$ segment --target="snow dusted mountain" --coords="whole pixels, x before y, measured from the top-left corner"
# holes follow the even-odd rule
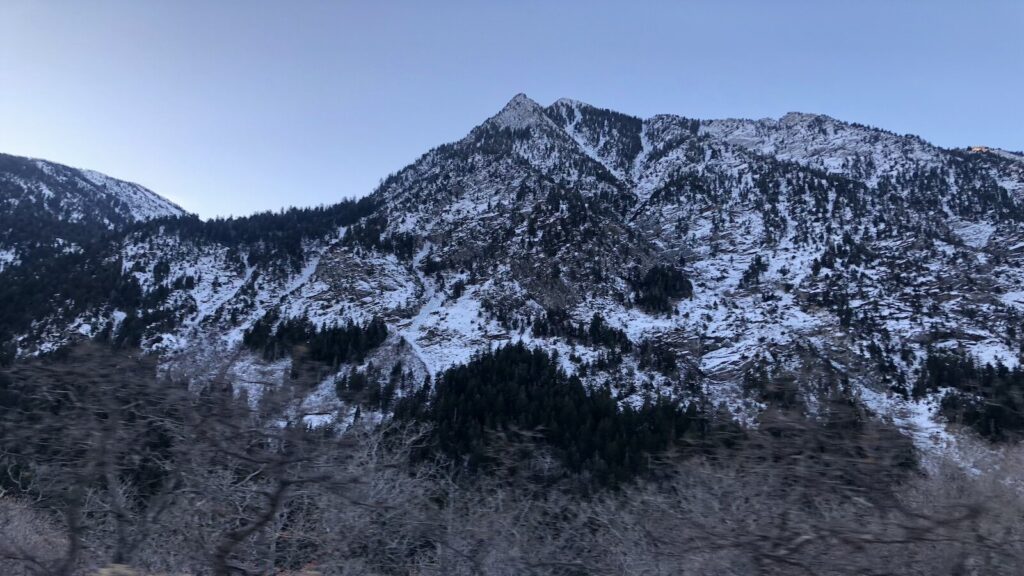
[[[47,161],[0,154],[0,269],[18,260],[29,249],[38,245],[56,246],[68,249],[100,231],[114,230],[131,223],[163,217],[179,216],[186,214],[180,207],[139,185],[115,179],[97,172],[77,169]]]
[[[78,169],[47,161],[0,154],[0,200],[4,206],[4,214],[26,210],[48,213],[54,219],[74,223],[97,223],[111,229],[127,223],[164,217],[185,215],[185,211],[166,199],[139,185],[115,179],[95,171]]]
[[[383,183],[368,199],[331,208],[208,223],[185,217],[137,227],[91,260],[117,264],[111,290],[136,290],[124,298],[89,297],[72,306],[53,305],[54,313],[10,331],[17,354],[31,354],[79,337],[117,337],[166,354],[168,366],[202,357],[231,358],[237,374],[284,369],[289,361],[263,362],[241,345],[254,326],[304,317],[315,327],[383,319],[388,339],[358,365],[386,374],[399,363],[418,380],[468,360],[478,351],[520,341],[557,353],[564,368],[593,386],[609,385],[624,403],[652,394],[700,395],[744,418],[756,413],[760,404],[743,389],[746,376],[767,363],[809,375],[814,381],[849,380],[863,403],[902,422],[922,443],[948,442],[933,396],[908,397],[929,349],[955,349],[983,361],[1017,366],[1024,337],[1024,158],[990,148],[942,149],[923,140],[817,115],[790,113],[777,120],[696,120],[668,114],[642,119],[563,98],[546,108],[520,94],[461,140],[433,149]],[[56,165],[4,157],[3,197],[12,207],[31,202],[66,220],[91,219],[108,225],[182,213],[145,189]],[[333,376],[309,400],[333,406]]]

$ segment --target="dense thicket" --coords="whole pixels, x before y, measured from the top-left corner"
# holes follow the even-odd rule
[[[684,273],[674,267],[662,264],[653,266],[641,275],[634,276],[630,282],[636,294],[635,300],[636,304],[652,312],[666,313],[672,311],[672,300],[693,297],[693,287],[691,282]]]
[[[452,368],[439,376],[431,394],[421,393],[404,399],[396,406],[396,418],[421,420],[432,424],[437,449],[466,463],[470,470],[488,466],[490,437],[495,434],[512,433],[536,434],[543,444],[553,449],[568,471],[586,472],[602,483],[622,481],[647,469],[653,459],[661,452],[702,442],[708,431],[708,419],[695,404],[680,404],[660,397],[648,399],[640,406],[620,406],[608,387],[588,390],[577,377],[567,375],[553,358],[541,350],[532,350],[520,343],[477,355],[469,363]]]
[[[820,377],[813,380],[763,360],[755,363],[744,376],[743,390],[765,407],[759,418],[759,429],[772,437],[772,450],[764,455],[783,468],[786,460],[796,458],[815,471],[818,481],[864,490],[869,489],[879,476],[885,476],[895,481],[901,481],[917,468],[918,460],[913,441],[892,424],[877,417],[862,407],[845,376],[828,370]]]
[[[53,479],[34,477],[40,472],[31,465],[41,460],[52,460],[53,464],[86,460],[93,451],[106,450],[105,456],[118,471],[119,478],[133,485],[140,500],[152,496],[168,476],[162,461],[169,457],[172,441],[168,425],[181,418],[179,401],[187,391],[183,388],[155,388],[156,358],[110,353],[87,346],[61,350],[58,354],[16,365],[8,372],[0,374],[0,443],[7,471],[0,479],[0,491],[45,483]],[[140,451],[130,455],[123,452],[118,444],[126,435],[130,435]],[[99,478],[104,471],[96,470]]]
[[[158,376],[154,357],[92,344],[67,349],[54,356],[20,362],[0,376],[0,502],[2,508],[13,498],[32,502],[58,523],[62,535],[41,549],[30,551],[10,539],[22,537],[5,516],[0,524],[0,573],[11,574],[9,560],[35,574],[61,575],[94,574],[105,565],[135,563],[141,558],[164,565],[162,570],[223,575],[237,573],[233,565],[249,537],[275,518],[285,530],[295,528],[286,518],[276,516],[282,508],[294,515],[299,508],[284,505],[290,489],[311,482],[326,482],[324,473],[331,468],[326,458],[340,446],[330,426],[314,430],[283,411],[298,384],[286,379],[263,395],[259,412],[226,381],[204,382],[171,381]],[[295,569],[286,558],[294,551],[295,540],[275,539],[271,561]],[[188,534],[169,550],[164,548],[166,540],[179,538],[183,529]],[[314,454],[325,456],[313,466]]]
[[[927,392],[945,391],[941,401],[941,412],[950,421],[970,427],[986,438],[999,441],[1024,438],[1024,371],[1019,367],[1010,369],[1003,365],[979,364],[970,356],[949,351],[933,351],[926,357],[924,369],[913,390],[914,394],[919,397]]]
[[[386,325],[382,319],[375,318],[365,325],[359,325],[350,320],[343,326],[317,326],[305,317],[281,319],[277,311],[271,310],[244,332],[243,344],[250,349],[259,352],[267,360],[276,360],[293,353],[297,347],[301,347],[303,356],[311,360],[327,363],[334,366],[353,361],[362,361],[367,353],[384,342],[388,333]]]
[[[533,336],[544,337],[558,337],[565,338],[572,342],[580,342],[590,345],[628,352],[631,348],[632,344],[625,332],[620,329],[610,326],[598,312],[594,314],[589,323],[575,322],[565,309],[548,309],[544,315],[534,319],[532,325]]]

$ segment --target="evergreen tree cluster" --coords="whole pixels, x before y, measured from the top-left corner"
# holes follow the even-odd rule
[[[636,293],[635,303],[641,307],[652,312],[663,313],[672,312],[672,300],[683,298],[691,298],[693,294],[693,285],[683,272],[672,266],[661,264],[656,264],[649,269],[641,276],[636,274],[630,281],[633,289]]]
[[[699,135],[700,125],[700,120],[691,118],[677,117],[673,121],[681,130],[677,137],[669,137],[659,144],[655,144],[653,149],[648,152],[646,161],[650,163],[658,162],[680,146],[687,145],[687,158],[691,159],[703,153],[704,149],[703,144],[708,141],[708,137]]]
[[[585,113],[579,114],[572,105],[556,103],[545,110],[546,114],[561,126],[572,125],[576,133],[589,135],[596,141],[600,140],[602,150],[611,150],[615,152],[614,167],[626,171],[643,149],[641,138],[644,122],[639,118],[602,108],[588,107]]]
[[[95,223],[79,223],[54,220],[43,208],[28,203],[21,209],[0,213],[0,238],[17,243],[21,264],[5,267],[0,276],[0,363],[13,353],[11,339],[29,329],[34,321],[50,317],[69,319],[96,307],[123,310],[127,316],[114,330],[112,324],[102,328],[97,338],[119,345],[138,346],[145,333],[172,329],[183,310],[164,310],[159,306],[173,290],[190,290],[197,282],[193,277],[168,278],[170,263],[165,259],[159,260],[152,270],[155,288],[145,295],[132,273],[123,273],[122,261],[116,256],[117,242],[125,236],[177,235],[190,241],[217,243],[227,246],[241,260],[244,255],[250,265],[269,264],[300,268],[305,258],[303,243],[311,238],[320,238],[373,212],[377,201],[366,199],[344,201],[333,206],[260,213],[240,218],[217,218],[204,221],[195,216],[159,219],[128,225],[124,229],[109,230]],[[44,236],[50,239],[45,243],[37,241]]]
[[[1010,369],[1001,364],[994,366],[990,364],[980,365],[968,355],[947,351],[932,351],[927,356],[921,376],[913,389],[915,397],[941,390],[946,390],[941,401],[941,412],[950,421],[970,427],[984,437],[994,441],[1020,440],[1024,435],[1024,371],[1019,367]]]
[[[413,234],[404,232],[385,234],[389,219],[383,214],[377,213],[362,221],[354,224],[347,230],[344,241],[347,245],[358,246],[369,249],[374,249],[394,254],[400,258],[407,261],[412,259],[416,249],[416,239]]]
[[[557,455],[568,471],[586,474],[599,483],[614,483],[626,480],[647,470],[658,454],[673,448],[680,449],[705,439],[708,423],[695,404],[683,405],[661,397],[649,399],[640,407],[620,406],[608,388],[588,390],[577,376],[570,376],[560,369],[555,359],[544,352],[519,343],[477,355],[469,363],[451,368],[438,378],[432,392],[426,387],[396,403],[395,418],[423,420],[432,425],[435,449],[464,461],[470,470],[486,469],[491,462],[489,448],[495,433],[534,435]]]
[[[345,326],[316,326],[306,317],[281,319],[276,311],[271,310],[243,334],[243,345],[259,353],[267,360],[276,360],[293,353],[297,347],[301,347],[305,358],[335,366],[349,362],[362,361],[368,352],[382,344],[388,335],[386,324],[376,317],[363,327],[350,321]]]
[[[586,246],[607,233],[606,222],[613,217],[614,204],[602,194],[586,197],[580,189],[554,187],[549,189],[542,200],[534,204],[527,219],[526,234],[520,241],[529,246],[536,246],[545,256],[554,257],[568,246]]]
[[[576,323],[566,310],[553,308],[547,310],[543,316],[534,319],[532,326],[533,335],[539,337],[560,337],[565,338],[571,342],[581,342],[589,345],[627,352],[631,350],[632,344],[625,332],[609,325],[599,313],[594,314],[589,323]]]
[[[35,258],[24,264],[7,268],[0,275],[0,344],[4,345],[0,353],[0,364],[13,359],[12,338],[24,332],[36,321],[46,318],[69,320],[95,306],[108,305],[113,308],[126,309],[136,307],[142,298],[142,292],[134,277],[122,274],[120,260],[103,258],[101,247],[87,246],[79,251],[52,253],[45,257]]]
[[[759,253],[752,260],[750,264],[741,277],[739,284],[739,288],[744,288],[756,286],[760,283],[760,278],[768,269],[768,264]]]
[[[415,393],[414,377],[411,370],[405,370],[401,362],[394,364],[386,377],[370,362],[364,370],[353,366],[347,374],[341,375],[335,382],[335,391],[338,398],[347,403],[358,404],[354,419],[358,421],[363,407],[382,413],[388,413],[392,408],[397,394],[405,397]]]
[[[88,244],[131,222],[131,208],[115,195],[100,193],[88,176],[78,169],[37,160],[0,153],[0,247],[17,247],[19,251],[40,247],[60,250],[62,246]]]
[[[650,339],[645,339],[639,344],[638,348],[639,364],[640,368],[645,370],[652,369],[668,377],[677,376],[679,371],[676,353],[666,346]]]

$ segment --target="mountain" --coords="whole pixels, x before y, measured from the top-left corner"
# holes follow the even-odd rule
[[[78,169],[42,160],[0,154],[0,261],[0,268],[17,260],[27,251],[41,245],[69,250],[96,234],[121,228],[131,223],[164,217],[182,216],[186,213],[180,207],[139,185],[115,179],[97,172]]]
[[[287,370],[292,345],[302,343],[328,361],[330,375],[308,401],[352,415],[334,395],[335,382],[359,369],[381,380],[396,369],[418,382],[472,359],[477,352],[516,342],[541,347],[591,387],[606,387],[623,403],[639,404],[653,395],[701,398],[746,420],[764,408],[765,374],[801,374],[808,405],[837,382],[875,412],[893,417],[923,445],[949,446],[942,390],[922,385],[932,358],[948,353],[1015,368],[1024,342],[1021,320],[1024,295],[1024,162],[1019,155],[987,148],[943,149],[926,141],[820,115],[790,113],[777,120],[700,120],[671,115],[638,118],[565,98],[545,107],[520,94],[458,142],[438,146],[383,182],[369,197],[328,207],[203,222],[141,188],[36,161],[8,160],[25,172],[5,169],[7,187],[31,192],[32,204],[61,222],[90,221],[115,231],[110,241],[87,250],[76,265],[103,279],[103,288],[69,300],[70,287],[60,278],[40,293],[27,264],[6,269],[7,302],[33,297],[35,315],[0,311],[0,327],[12,356],[32,355],[80,338],[98,338],[160,352],[166,365],[221,365],[226,357],[240,381]],[[388,334],[370,347],[355,344],[376,318]],[[65,200],[49,202],[48,189]]]

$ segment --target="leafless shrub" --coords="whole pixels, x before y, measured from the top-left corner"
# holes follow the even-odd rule
[[[43,512],[34,508],[27,503],[8,497],[0,497],[0,573],[12,576],[24,576],[45,573],[46,567],[58,562],[66,545],[63,535],[56,523]]]

